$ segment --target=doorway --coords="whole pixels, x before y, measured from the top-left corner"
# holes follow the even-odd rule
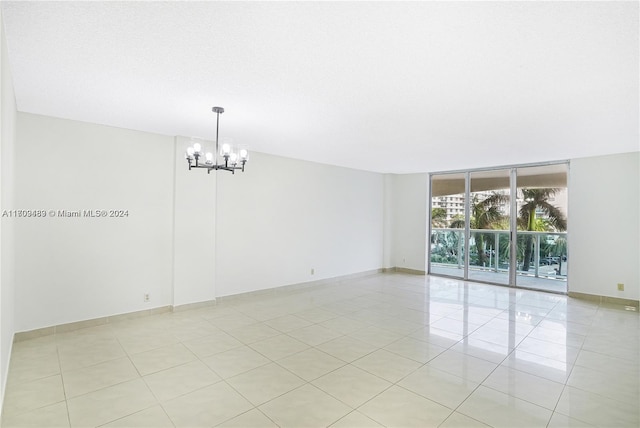
[[[562,293],[567,293],[568,242],[567,229],[568,162],[539,165],[528,165],[450,172],[434,173],[430,175],[430,188],[429,251],[428,270],[429,274],[503,285]]]

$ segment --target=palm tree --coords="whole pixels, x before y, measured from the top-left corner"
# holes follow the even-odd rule
[[[497,192],[492,192],[489,196],[482,200],[480,200],[477,194],[474,194],[471,203],[471,207],[470,229],[501,229],[501,224],[504,220],[504,216],[499,208],[509,201],[509,196],[505,194]],[[484,244],[485,240],[490,241],[493,235],[477,233],[474,238],[478,257],[478,264],[484,267],[486,260],[486,256],[484,250]],[[456,219],[451,222],[450,228],[465,228],[465,223],[464,219]]]
[[[560,189],[554,188],[537,188],[533,189],[523,188],[521,190],[524,202],[519,211],[518,225],[521,230],[535,231],[541,228],[546,229],[551,229],[555,231],[566,231],[566,218],[560,209],[550,203],[549,199],[553,197]],[[525,237],[525,245],[523,271],[528,271],[533,253],[533,242],[532,235],[528,234]],[[545,215],[545,219],[536,218],[536,210],[542,211]]]
[[[555,241],[555,249],[554,253],[558,256],[558,264],[557,275],[560,276],[562,271],[562,262],[567,252],[567,242],[566,237],[559,236]]]
[[[439,228],[445,228],[446,226],[446,221],[447,213],[445,209],[440,207],[435,207],[437,208],[432,208],[432,213],[431,217],[432,221],[432,227]]]

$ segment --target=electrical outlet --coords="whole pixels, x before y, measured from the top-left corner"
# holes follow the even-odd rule
[[[310,271],[311,275],[314,275],[315,273],[315,269],[313,268],[312,267]]]
[[[150,294],[148,293],[144,293],[144,294],[143,298],[144,302],[149,302],[150,300]]]
[[[624,291],[624,284],[622,283],[618,283],[617,286],[618,291]]]

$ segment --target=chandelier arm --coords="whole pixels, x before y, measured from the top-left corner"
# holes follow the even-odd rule
[[[207,169],[208,174],[212,170],[221,170],[228,171],[234,173],[236,169],[237,170],[243,170],[243,167],[237,166],[230,166],[222,164],[216,164],[212,165],[202,164],[195,165],[191,164],[190,169],[200,168],[203,169]]]

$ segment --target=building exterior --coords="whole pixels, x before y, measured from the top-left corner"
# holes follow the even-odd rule
[[[453,194],[455,195],[437,196],[432,199],[432,208],[441,208],[445,210],[446,214],[445,224],[448,225],[453,219],[464,217],[465,211],[465,198],[463,194]],[[562,188],[548,201],[557,207],[567,216],[567,196],[568,192],[566,188]],[[508,216],[510,209],[508,201],[500,204],[499,209],[502,214]],[[476,192],[472,194],[479,199],[477,200],[482,200],[490,196],[492,192],[485,192]],[[543,210],[539,209],[536,212],[536,218],[545,218],[546,215]],[[522,198],[518,198],[518,207],[522,201]]]

